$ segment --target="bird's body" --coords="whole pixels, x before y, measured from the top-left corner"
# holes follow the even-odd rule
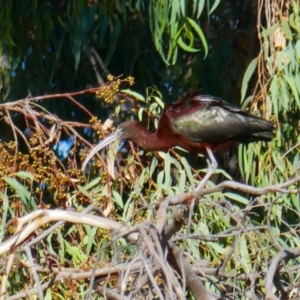
[[[271,140],[274,136],[274,125],[270,122],[258,117],[252,115],[243,110],[239,109],[220,99],[209,96],[203,96],[193,93],[189,93],[174,104],[166,106],[160,118],[157,131],[153,133],[149,132],[141,123],[134,121],[128,121],[121,124],[118,128],[123,129],[123,134],[121,138],[131,140],[145,149],[155,151],[166,151],[175,146],[179,146],[193,153],[201,152],[208,147],[214,152],[231,145],[235,143],[247,143],[261,140],[266,141]]]
[[[258,117],[252,115],[220,99],[209,96],[203,96],[196,92],[188,93],[177,102],[173,104],[166,105],[160,118],[157,130],[153,133],[149,131],[140,123],[136,121],[127,121],[119,125],[115,133],[103,141],[93,149],[86,159],[83,164],[83,169],[95,153],[110,143],[115,140],[130,140],[147,150],[154,151],[166,151],[175,146],[179,146],[192,153],[202,153],[207,151],[212,160],[211,151],[215,152],[236,143],[247,143],[257,141],[270,141],[274,136],[274,125],[270,122]]]

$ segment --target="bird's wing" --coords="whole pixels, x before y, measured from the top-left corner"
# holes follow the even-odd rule
[[[202,142],[216,142],[220,140],[240,135],[244,133],[245,122],[240,116],[235,114],[231,112],[218,107],[207,110],[209,111],[202,110],[186,116],[181,116],[176,119],[171,120],[172,128],[178,133],[187,137],[192,140]]]
[[[169,118],[173,130],[178,133],[185,136],[194,141],[201,142],[209,142],[213,143],[224,139],[233,138],[253,133],[257,130],[262,130],[261,120],[265,122],[267,126],[266,130],[270,130],[270,123],[261,119],[251,115],[244,111],[218,98],[207,96],[193,96],[194,97],[187,98],[178,105],[179,101],[167,109],[166,113]]]

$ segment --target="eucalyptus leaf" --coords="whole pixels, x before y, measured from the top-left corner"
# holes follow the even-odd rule
[[[257,58],[254,58],[249,65],[247,69],[243,78],[242,86],[241,91],[241,103],[243,103],[246,93],[246,92],[248,88],[248,84],[257,66],[258,60]]]

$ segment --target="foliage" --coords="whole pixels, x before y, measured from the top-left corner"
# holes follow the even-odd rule
[[[269,118],[271,117],[277,124],[278,129],[276,138],[267,150],[260,145],[252,145],[250,149],[243,147],[240,148],[240,166],[246,180],[256,185],[267,185],[272,183],[285,181],[297,174],[299,167],[298,163],[299,159],[299,152],[297,149],[299,144],[298,125],[296,120],[299,113],[299,101],[300,91],[298,87],[300,82],[299,55],[299,29],[295,24],[300,22],[300,15],[299,6],[295,1],[291,1],[283,8],[281,16],[277,17],[276,21],[271,17],[277,15],[278,6],[266,6],[265,10],[268,17],[265,24],[261,24],[261,45],[269,45],[269,47],[264,46],[261,53],[258,58],[258,70],[261,75],[258,82],[257,95],[252,102],[251,107],[261,107],[265,115]],[[266,202],[274,201],[274,205],[273,209],[276,213],[277,218],[276,223],[281,225],[282,217],[282,202],[286,204],[289,210],[295,210],[299,213],[299,197],[296,195],[289,197],[284,196],[280,199],[275,195],[272,197],[267,197]],[[287,213],[285,220],[291,224],[298,221],[298,217],[296,217],[291,213]],[[261,170],[266,170],[268,174],[266,177]],[[244,104],[248,102],[252,97],[245,100]],[[272,164],[274,168],[268,167]],[[250,64],[248,70],[252,67]]]
[[[299,178],[298,125],[300,85],[299,65],[300,53],[299,35],[300,9],[296,1],[273,0],[269,3],[258,1],[100,1],[71,1],[57,3],[53,1],[11,1],[8,6],[2,0],[0,14],[2,59],[7,62],[1,68],[1,101],[0,112],[2,129],[0,146],[1,228],[0,254],[2,258],[1,295],[19,298],[32,294],[42,298],[66,299],[89,298],[90,292],[95,299],[125,296],[137,299],[167,296],[172,299],[181,297],[202,299],[212,293],[226,299],[274,298],[274,289],[281,299],[299,298]],[[258,143],[239,147],[238,154],[239,177],[236,167],[224,169],[222,164],[205,188],[194,194],[195,188],[206,172],[204,158],[193,159],[181,149],[172,149],[167,153],[149,153],[130,143],[114,145],[94,158],[82,175],[79,165],[94,144],[113,131],[112,123],[103,121],[112,113],[116,123],[128,118],[140,119],[152,131],[157,126],[158,118],[170,96],[174,99],[185,91],[196,87],[207,93],[220,96],[275,122],[278,128],[276,137],[271,144]],[[114,77],[109,73],[134,75],[136,85],[132,89],[133,77]],[[218,159],[226,161],[228,153],[222,153]]]
[[[256,36],[249,29],[256,17],[256,3],[252,1],[208,1],[200,0],[188,2],[179,0],[161,1],[88,1],[79,0],[75,1],[24,1],[20,4],[16,1],[1,1],[1,5],[4,9],[0,11],[1,31],[0,49],[1,59],[1,101],[19,99],[30,95],[42,95],[46,93],[66,92],[85,89],[88,85],[94,86],[104,84],[107,74],[121,74],[138,78],[137,90],[141,93],[150,85],[155,85],[163,94],[167,101],[171,101],[170,94],[175,98],[191,88],[201,88],[204,92],[216,95],[237,103],[241,79],[249,61],[258,50],[251,42]],[[70,117],[65,110],[65,119]],[[79,99],[87,105],[86,99]],[[164,61],[172,65],[167,67]]]
[[[257,294],[265,294],[264,286],[257,285],[257,279],[249,286],[245,285],[245,279],[255,275],[255,267],[267,271],[266,267],[270,256],[283,247],[298,247],[298,233],[284,221],[282,229],[278,226],[276,205],[263,203],[266,197],[284,197],[284,193],[288,193],[292,197],[298,194],[293,188],[300,178],[296,177],[292,182],[286,184],[286,188],[277,186],[256,190],[250,186],[240,186],[234,181],[227,187],[258,195],[255,200],[229,190],[223,193],[217,184],[211,181],[199,195],[203,195],[197,202],[195,211],[186,231],[182,228],[171,239],[184,250],[191,264],[207,270],[207,275],[210,283],[205,284],[206,288],[217,294],[241,298],[241,294],[231,287],[232,283],[244,292],[251,291]],[[129,143],[119,155],[115,147],[108,149],[106,160],[96,164],[91,163],[90,169],[86,175],[92,174],[88,184],[83,184],[80,177],[74,181],[74,176],[69,176],[69,188],[66,192],[63,205],[67,207],[71,206],[80,211],[90,202],[102,208],[102,213],[131,229],[129,232],[138,232],[142,240],[149,243],[142,230],[147,231],[158,252],[160,247],[146,220],[159,227],[162,217],[161,212],[163,199],[170,199],[166,217],[170,226],[178,214],[177,209],[173,209],[173,204],[186,203],[198,182],[202,173],[191,168],[181,151],[175,150],[168,153],[146,153]],[[32,236],[31,240],[20,246],[20,255],[12,254],[19,259],[23,276],[30,283],[38,282],[40,286],[48,286],[47,295],[53,297],[73,298],[87,296],[90,290],[91,282],[101,296],[105,285],[108,293],[117,284],[113,269],[118,267],[125,277],[129,276],[128,269],[137,282],[127,290],[132,295],[158,293],[157,287],[149,290],[146,286],[139,290],[135,290],[140,282],[134,266],[140,260],[148,260],[147,252],[152,250],[128,242],[125,234],[117,231],[111,242],[107,232],[99,225],[99,229],[86,225],[80,226],[76,218],[73,222],[78,225],[69,225],[60,221],[56,226],[50,228],[44,227],[42,235]],[[47,191],[56,199],[50,186],[44,188],[40,198],[30,191],[33,183],[40,183],[38,173],[22,173],[18,168],[8,175],[17,174],[16,179],[5,176],[6,192],[2,194],[3,208],[3,220],[9,220],[13,217],[22,216],[29,211],[37,209],[37,204],[41,207],[45,207],[43,194]],[[136,95],[138,100],[134,112],[143,120],[147,117],[149,124],[155,124],[163,106],[158,90],[149,89],[145,97],[125,89],[118,92],[119,97],[130,103],[134,100],[131,95]],[[41,211],[41,215],[37,218],[28,216],[30,222],[19,219],[18,223],[20,228],[16,228],[17,223],[10,221],[5,228],[12,234],[21,229],[26,232],[39,221],[47,225],[43,220],[49,213]],[[14,272],[9,272],[8,282],[15,282],[8,290],[9,294],[14,294],[22,288],[22,280],[18,278]],[[26,270],[33,258],[39,266],[35,271],[37,276],[42,271],[43,276],[31,281]],[[69,278],[73,269],[82,274],[77,278],[69,279],[59,284],[63,275],[61,267]],[[54,124],[60,122],[62,131],[69,129],[69,123],[44,114],[46,119],[50,117]],[[69,158],[64,172],[74,169],[75,150]],[[153,278],[160,287],[160,277],[167,276],[163,268]],[[43,141],[49,140],[49,131],[43,130],[38,137]],[[44,142],[44,153],[53,153],[53,145]],[[219,268],[220,284],[214,284],[216,269],[215,265]],[[105,134],[109,128],[98,122],[97,127]],[[45,171],[48,175],[58,174],[53,166]],[[92,270],[97,273],[102,270],[107,275],[93,277]],[[282,203],[282,216],[289,207],[288,203]],[[291,210],[287,212],[298,219],[300,213]],[[54,285],[49,285],[54,273],[58,278]],[[77,132],[76,139],[88,144]],[[19,202],[18,215],[13,204]],[[178,202],[177,195],[184,195],[184,199]],[[101,88],[92,90],[97,94],[102,93]],[[30,251],[28,245],[34,245],[35,252]],[[140,101],[144,102],[144,107],[137,108]],[[169,295],[175,296],[177,292],[169,290]],[[266,217],[252,218],[259,213]],[[27,107],[33,99],[26,99]],[[230,179],[229,175],[218,169],[225,176]],[[8,109],[20,106],[17,103]],[[70,212],[72,219],[77,216]],[[258,279],[263,282],[265,275]],[[94,255],[96,261],[90,260]],[[6,246],[3,242],[1,250]],[[116,106],[116,112],[121,110]],[[263,246],[257,248],[257,243]],[[162,266],[162,261],[156,261]],[[81,219],[87,218],[82,214]],[[42,174],[41,178],[48,178]],[[124,264],[129,267],[123,269]],[[95,128],[93,123],[90,128]],[[52,221],[58,220],[52,217]]]

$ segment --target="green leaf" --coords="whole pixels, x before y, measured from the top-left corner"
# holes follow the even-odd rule
[[[197,19],[199,19],[203,10],[204,6],[206,1],[204,0],[200,0],[199,2],[195,0],[193,1],[194,3],[193,8],[193,12],[194,14],[197,10]],[[198,2],[198,6],[197,4]]]
[[[80,193],[89,198],[92,196],[88,193],[86,186],[77,185],[77,187]]]
[[[101,179],[100,177],[97,177],[82,188],[86,189],[84,190],[88,190],[98,185]]]
[[[164,163],[165,179],[165,183],[163,184],[167,185],[171,185],[171,179],[170,162],[170,154],[168,153],[167,152],[164,159]]]
[[[196,31],[202,43],[204,50],[204,54],[205,52],[204,59],[207,56],[208,52],[208,47],[206,39],[202,30],[198,24],[197,23],[197,22],[192,19],[188,18],[186,18],[187,20],[195,31]]]
[[[84,8],[81,21],[81,25],[84,31],[84,32],[88,32],[91,28],[94,22],[95,18],[97,15],[97,5],[93,4],[95,5],[88,6],[90,7],[85,9]]]
[[[147,168],[144,168],[141,173],[139,177],[138,183],[139,181],[139,187],[140,187],[143,188],[146,182],[145,179],[146,176],[148,179],[148,175],[146,174],[148,170]],[[140,188],[139,188],[135,191],[137,192],[140,192]]]
[[[222,245],[221,245],[218,243],[213,242],[212,244],[211,242],[211,246],[215,253],[216,257],[219,257],[221,253],[222,256],[225,252],[226,252]],[[210,232],[206,233],[209,234],[209,233]]]
[[[186,7],[186,1],[184,0],[180,0],[180,2],[181,14],[184,15],[186,14],[185,5]]]
[[[143,118],[142,116],[143,116],[144,109],[145,108],[141,107],[138,112],[138,118],[141,122]]]
[[[299,33],[300,31],[300,20],[299,16],[295,13],[291,13],[293,14],[290,14],[289,19],[289,25],[295,30]]]
[[[276,204],[272,206],[272,211],[274,215],[277,219],[277,221],[280,225],[281,224],[282,216],[282,205],[280,205]]]
[[[115,109],[114,110],[115,117],[116,116],[120,115],[119,114],[121,109],[121,105],[116,105]]]
[[[120,90],[120,92],[127,94],[134,97],[139,100],[143,102],[145,102],[145,100],[144,96],[140,94],[129,89],[122,89],[124,90]]]
[[[202,49],[198,49],[191,47],[184,42],[181,36],[180,36],[177,41],[178,44],[184,51],[194,53],[199,51]]]
[[[149,175],[150,177],[152,176],[154,171],[156,168],[158,164],[158,160],[157,160],[156,156],[153,156],[150,167],[149,171]]]
[[[122,215],[123,219],[121,220],[125,221],[125,220],[134,216],[135,212],[134,213],[135,205],[133,201],[132,202],[132,197],[130,197],[134,194],[132,192],[131,195],[126,202],[123,210],[123,217]]]
[[[284,78],[288,84],[290,88],[297,103],[298,107],[299,108],[300,108],[300,104],[299,95],[294,81],[293,78],[287,75],[283,75]]]
[[[264,27],[262,30],[262,34],[266,37],[267,37],[273,34],[279,26],[279,23],[276,23],[276,24],[266,29]]]
[[[278,91],[278,80],[277,75],[274,75],[270,85],[271,97],[272,102],[274,111],[277,118],[278,118],[278,104],[277,99],[279,98]]]
[[[225,192],[227,193],[224,193],[224,196],[231,199],[236,201],[242,204],[247,205],[249,202],[250,201],[246,198],[240,195],[233,193],[229,192]]]
[[[100,29],[98,33],[98,41],[100,45],[103,45],[104,43],[105,38],[106,34],[109,24],[109,18],[106,13],[105,10],[100,10],[99,13],[99,18],[101,18],[101,26],[98,28]]]
[[[215,9],[216,9],[220,2],[220,0],[216,0],[213,5],[211,9],[209,11],[209,15],[211,15]]]
[[[123,200],[121,196],[117,191],[113,190],[112,189],[112,193],[115,204],[116,202],[122,209],[124,206]]]
[[[253,100],[254,96],[253,98],[253,95],[251,95],[247,97],[244,101],[241,107],[241,109],[246,110],[248,106]]]
[[[247,69],[243,78],[242,86],[241,91],[241,102],[242,104],[245,97],[246,93],[246,92],[248,88],[248,84],[257,66],[258,60],[257,58],[254,58],[249,65]]]
[[[87,238],[87,241],[85,241],[86,247],[86,255],[90,255],[92,247],[94,243],[96,234],[97,233],[97,229],[96,227],[92,227],[85,225],[83,225],[87,233],[88,234],[84,237]]]
[[[172,64],[173,65],[176,63],[178,54],[178,47],[176,47],[178,46],[174,47],[174,51],[173,55]]]
[[[44,299],[47,300],[52,300],[53,299],[52,295],[52,291],[51,288],[49,288],[46,290],[46,294]]]
[[[6,194],[0,192],[0,199],[2,199],[2,213],[1,220],[0,225],[1,223],[0,229],[1,227],[0,234],[0,243],[1,243],[4,236],[3,234],[4,232],[5,227],[7,223],[7,217],[9,205],[9,200]]]
[[[185,157],[181,157],[180,162],[181,160],[182,165],[183,165],[186,172],[186,173],[191,185],[193,186],[195,185],[195,181],[192,174],[190,166],[188,162]]]
[[[160,189],[163,184],[164,172],[162,171],[158,173],[157,178],[157,182],[156,182],[159,189]]]
[[[298,62],[300,62],[300,39],[298,39],[295,46],[295,55]]]
[[[61,37],[57,46],[55,49],[55,58],[52,67],[51,74],[49,78],[49,83],[52,83],[52,81],[55,70],[57,70],[57,67],[61,53],[64,44],[65,38],[65,31],[61,36]]]
[[[47,237],[47,247],[48,251],[52,254],[56,255],[58,254],[54,251],[53,246],[54,243],[52,243],[52,236],[55,235],[54,232],[51,232]],[[58,236],[60,233],[61,235],[60,231],[57,231]],[[59,259],[62,260],[63,257],[64,259],[64,256]],[[63,261],[59,261],[61,262]],[[59,239],[59,236],[58,237]]]
[[[34,176],[30,173],[25,171],[20,171],[15,174],[15,175],[19,177],[20,178],[24,179],[28,179],[32,182],[34,180]]]
[[[252,269],[251,261],[247,245],[247,242],[244,236],[244,235],[241,236],[240,245],[240,251],[241,255],[240,260],[244,269],[246,274],[250,274]]]
[[[178,29],[178,22],[176,22],[176,18],[179,14],[180,16],[180,10],[179,1],[173,1],[172,5],[170,5],[170,9],[169,7],[171,13],[170,15],[169,24],[170,28],[169,26],[170,36],[171,36],[170,40],[172,43],[172,41],[175,36]]]
[[[288,110],[290,103],[291,98],[291,94],[288,87],[289,87],[287,81],[283,79],[285,78],[282,76],[279,81],[280,87],[280,101],[278,101],[279,108],[280,110],[283,108],[285,109],[283,110]]]
[[[112,143],[108,149],[107,154],[106,161],[107,159],[107,169],[110,175],[114,180],[115,178],[115,169],[114,165],[116,158],[116,156],[118,152],[118,147],[120,143],[121,142],[117,141],[113,143]]]
[[[183,192],[185,190],[186,182],[186,173],[182,170],[180,170],[179,173],[180,173],[180,177],[179,186],[180,192]]]
[[[116,19],[114,24],[113,27],[113,31],[110,39],[110,43],[105,60],[105,65],[106,67],[109,63],[114,52],[116,48],[119,37],[121,30],[121,23],[119,19]]]
[[[87,259],[86,255],[82,252],[79,248],[72,245],[66,240],[64,240],[64,243],[66,248],[66,252],[70,255],[73,262],[75,266],[76,266],[81,263]]]
[[[157,111],[158,104],[156,103],[151,103],[149,107],[149,111],[153,114],[155,115]]]
[[[245,173],[244,168],[244,164],[243,155],[244,145],[239,145],[238,148],[238,164],[241,174],[244,175]]]
[[[283,19],[282,17],[281,22],[282,29],[287,39],[292,40],[293,38],[292,32],[286,19],[284,17]]]
[[[177,170],[182,170],[182,168],[180,164],[177,159],[175,159],[171,156],[170,155],[170,159],[171,165],[172,163]]]
[[[156,96],[154,96],[154,99],[161,108],[164,108],[165,105],[164,102],[161,100],[162,99]]]
[[[292,8],[293,8],[293,12],[298,15],[300,10],[299,3],[297,0],[291,0]]]
[[[75,59],[74,67],[75,73],[77,72],[81,56],[81,52],[82,38],[82,31],[80,28],[76,28],[75,30],[74,39],[72,47],[72,49]]]
[[[31,200],[31,193],[21,184],[15,179],[5,176],[4,179],[8,185],[9,185],[16,191],[17,195],[18,196],[20,197],[23,203],[28,205],[30,200]]]

